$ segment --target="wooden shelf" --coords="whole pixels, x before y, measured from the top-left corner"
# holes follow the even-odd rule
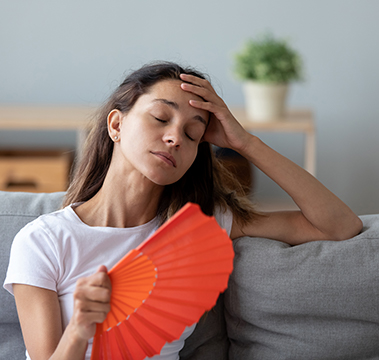
[[[94,107],[64,106],[6,106],[2,105],[0,108],[0,129],[5,130],[23,129],[28,130],[77,130],[88,129],[90,122],[90,117],[96,108]]]
[[[306,109],[289,109],[282,118],[275,119],[269,122],[258,122],[248,118],[244,109],[240,107],[231,107],[230,110],[236,118],[247,131],[252,132],[283,132],[304,133],[306,138],[304,149],[304,168],[310,173],[315,176],[316,172],[316,151],[315,128],[312,110]]]
[[[97,108],[96,106],[54,106],[50,105],[44,106],[8,105],[0,105],[0,130],[28,130],[32,131],[65,130],[63,131],[71,130],[76,132],[76,150],[79,157],[82,155],[83,146],[87,137],[91,123],[91,118]]]
[[[248,118],[244,109],[236,107],[229,108],[233,114],[245,129],[253,131],[269,131],[286,132],[284,131],[293,132],[314,132],[315,129],[312,111],[308,109],[292,109],[288,110],[282,118],[275,119],[269,122],[258,122]]]

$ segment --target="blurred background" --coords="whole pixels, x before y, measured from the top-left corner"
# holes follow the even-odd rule
[[[303,57],[305,70],[304,82],[291,84],[289,106],[313,109],[317,133],[317,178],[341,198],[358,214],[379,213],[379,59],[378,22],[379,4],[377,0],[308,0],[220,1],[141,0],[137,1],[63,0],[0,0],[0,105],[66,105],[93,106],[103,102],[128,72],[154,60],[168,60],[195,67],[209,75],[215,88],[229,106],[244,106],[242,83],[233,75],[233,54],[240,49],[246,39],[268,31],[279,37],[286,38]],[[76,137],[75,132],[0,130],[0,149],[75,147]],[[258,133],[267,144],[299,164],[303,164],[304,135],[281,133]],[[287,195],[262,173],[254,171],[254,195],[259,202],[288,202]]]

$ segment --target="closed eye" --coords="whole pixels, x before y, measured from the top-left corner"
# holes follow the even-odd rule
[[[159,119],[161,118],[154,117],[157,121],[163,123],[167,123],[167,120]],[[195,139],[191,137],[188,133],[185,133],[185,134],[190,141],[195,141]]]

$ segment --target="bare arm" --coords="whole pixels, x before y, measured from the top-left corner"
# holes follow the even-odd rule
[[[246,226],[241,226],[234,222],[231,235],[232,239],[244,235],[266,237],[284,241],[294,244],[315,240],[340,240],[349,238],[359,233],[362,227],[360,219],[337,197],[327,189],[316,179],[306,171],[272,149],[255,136],[247,133],[233,116],[223,101],[216,93],[208,81],[189,75],[182,75],[182,79],[192,84],[182,84],[182,89],[202,97],[206,101],[189,101],[192,106],[206,110],[211,113],[210,123],[203,139],[218,146],[232,149],[238,152],[266,174],[288,193],[299,207],[301,211],[293,212],[284,212],[268,213],[266,217]]]
[[[86,352],[88,340],[94,336],[96,329],[96,323],[101,323],[105,318],[110,308],[109,304],[111,287],[109,278],[106,273],[106,268],[102,266],[96,273],[87,278],[83,278],[78,281],[74,295],[74,311],[73,316],[64,332],[62,327],[61,312],[58,297],[56,292],[28,285],[14,284],[14,293],[25,344],[30,356],[34,360],[60,359],[83,360]]]
[[[274,151],[255,136],[251,135],[243,155],[273,180],[290,195],[301,211],[268,213],[266,217],[259,220],[253,224],[249,224],[244,227],[238,227],[235,223],[232,236],[238,237],[244,234],[252,236],[261,236],[273,238],[293,244],[315,240],[341,240],[349,238],[357,234],[362,228],[361,220],[352,212],[350,208],[305,170],[288,159]]]

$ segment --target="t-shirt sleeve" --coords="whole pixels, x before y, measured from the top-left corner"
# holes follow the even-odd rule
[[[214,215],[217,221],[221,228],[225,229],[228,235],[229,236],[230,236],[232,228],[233,220],[233,215],[230,209],[229,208],[225,211],[219,208],[217,208]]]
[[[38,221],[38,219],[27,225],[16,235],[12,244],[9,263],[6,277],[4,283],[4,288],[13,295],[13,284],[16,283],[29,285],[57,291],[58,265],[56,248],[54,242]]]

